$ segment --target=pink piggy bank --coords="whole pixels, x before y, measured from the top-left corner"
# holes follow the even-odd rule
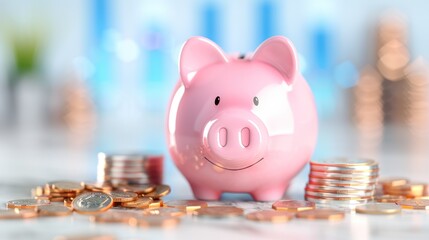
[[[317,135],[317,115],[312,93],[305,80],[299,72],[297,54],[291,42],[286,37],[276,36],[267,40],[260,45],[251,57],[245,58],[234,56],[228,56],[214,43],[203,37],[191,37],[184,45],[181,52],[179,65],[180,79],[171,98],[167,122],[167,139],[170,153],[174,162],[189,182],[196,198],[207,200],[218,200],[223,192],[234,192],[249,193],[256,201],[270,201],[282,198],[293,177],[300,171],[309,160],[315,147]]]

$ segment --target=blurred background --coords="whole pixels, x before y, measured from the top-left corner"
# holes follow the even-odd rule
[[[185,182],[174,166],[167,152],[164,126],[169,97],[178,77],[178,57],[181,46],[189,37],[196,35],[206,36],[216,42],[227,52],[251,52],[265,39],[274,35],[283,35],[292,40],[299,54],[300,68],[314,92],[319,114],[320,133],[314,158],[339,156],[375,158],[380,161],[382,176],[408,176],[415,180],[428,181],[428,122],[429,39],[428,16],[429,2],[422,0],[403,1],[383,0],[373,1],[351,0],[316,1],[312,0],[296,1],[264,0],[244,1],[184,0],[178,1],[90,0],[57,1],[51,0],[0,0],[0,184],[38,183],[56,179],[96,180],[97,152],[124,153],[143,152],[164,153],[166,157],[164,177],[166,183]],[[306,169],[300,175],[304,182]]]

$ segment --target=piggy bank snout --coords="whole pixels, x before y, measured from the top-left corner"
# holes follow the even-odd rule
[[[212,160],[217,162],[223,166],[234,167],[241,167],[262,158],[267,146],[268,134],[265,126],[260,119],[251,113],[240,111],[226,111],[219,114],[211,121],[206,126],[203,138],[204,145],[208,153],[214,157]]]

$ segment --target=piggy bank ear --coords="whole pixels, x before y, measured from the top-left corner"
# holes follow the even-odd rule
[[[298,72],[298,61],[295,50],[291,42],[287,38],[280,36],[276,36],[270,38],[265,41],[258,47],[253,56],[251,60],[260,61],[270,65],[279,71],[285,80],[289,84],[287,85],[292,85],[296,75]]]
[[[196,73],[201,69],[212,64],[224,62],[227,62],[228,60],[222,50],[214,43],[208,39],[203,37],[192,37],[186,42],[183,47],[180,55],[179,64],[179,68],[181,79],[185,87],[187,88],[190,86],[193,79]]]

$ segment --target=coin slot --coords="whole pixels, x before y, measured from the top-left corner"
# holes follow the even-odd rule
[[[218,138],[219,142],[219,143],[221,147],[225,147],[227,143],[227,129],[225,128],[221,128],[219,131],[219,136],[218,134],[219,140]]]
[[[250,144],[250,129],[246,127],[241,130],[240,138],[241,142],[241,143],[243,147],[248,147]]]

